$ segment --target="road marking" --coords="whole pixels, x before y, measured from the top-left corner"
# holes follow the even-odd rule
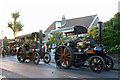
[[[68,77],[73,78],[77,78],[79,77],[69,76]]]
[[[72,76],[64,75],[64,76],[68,77],[67,76],[71,78],[79,78],[77,77]]]
[[[87,79],[76,77],[72,76],[68,76],[68,77],[73,78],[77,78],[81,80],[87,80]]]

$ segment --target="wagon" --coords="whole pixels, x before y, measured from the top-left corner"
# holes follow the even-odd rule
[[[18,50],[17,53],[17,58],[19,62],[23,62],[27,59],[30,59],[28,60],[35,62],[33,63],[37,64],[41,61],[39,60],[43,60],[45,63],[49,63],[51,60],[51,58],[50,53],[44,51],[46,50],[41,46],[43,46],[42,42],[42,38],[43,39],[45,35],[43,34],[41,30],[39,32],[35,32],[19,36],[17,36],[14,38],[19,40],[19,44],[21,45]],[[21,44],[22,43],[24,44]]]
[[[98,32],[99,37],[99,41],[98,44],[94,44],[94,40],[93,38],[89,36],[88,38],[84,39],[83,37],[79,37],[79,35],[82,35],[87,34],[87,29],[83,26],[78,25],[70,27],[58,29],[57,30],[53,30],[52,29],[51,34],[57,34],[62,33],[66,36],[69,36],[76,35],[77,38],[74,40],[70,40],[67,42],[66,42],[62,45],[57,46],[55,53],[55,60],[56,64],[58,67],[67,69],[71,67],[71,66],[76,67],[84,66],[86,62],[87,64],[88,62],[90,69],[91,70],[95,72],[100,72],[104,70],[109,70],[113,68],[114,64],[112,57],[107,54],[103,45],[102,40],[102,22],[98,22],[99,28],[98,26],[99,30]]]

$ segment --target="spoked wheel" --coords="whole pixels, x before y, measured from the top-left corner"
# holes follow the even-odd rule
[[[71,48],[65,45],[62,45],[60,46],[56,49],[55,58],[56,63],[58,67],[62,67],[66,69],[70,68],[72,65],[73,59],[74,57],[73,52]]]
[[[13,49],[11,55],[13,56],[14,55],[14,51]]]
[[[103,68],[107,71],[111,70],[113,68],[114,64],[112,57],[108,55],[106,55],[105,60],[105,68]]]
[[[105,63],[102,57],[98,56],[95,56],[91,57],[91,58],[89,62],[90,69],[95,72],[101,72],[104,68]]]
[[[44,62],[48,64],[51,60],[51,57],[49,53],[45,53],[43,58]]]
[[[33,61],[36,65],[37,64],[40,62],[40,58],[39,53],[35,52],[34,54],[33,52]]]
[[[7,56],[10,56],[10,48],[8,48],[7,52]]]
[[[17,58],[19,62],[24,62],[25,60],[25,53],[26,55],[24,48],[20,48],[17,55]]]

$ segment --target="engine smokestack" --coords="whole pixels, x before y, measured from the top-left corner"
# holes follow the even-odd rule
[[[41,44],[40,46],[42,49],[42,39],[43,37],[42,30],[39,30],[39,34],[40,44]]]
[[[98,22],[98,30],[99,28],[98,34],[99,40],[99,44],[102,44],[102,39],[103,39],[102,35],[103,37],[102,30],[102,22]]]

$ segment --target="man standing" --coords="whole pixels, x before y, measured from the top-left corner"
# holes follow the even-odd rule
[[[87,39],[91,40],[90,41],[90,47],[94,47],[95,43],[94,38],[90,35],[89,34]]]

